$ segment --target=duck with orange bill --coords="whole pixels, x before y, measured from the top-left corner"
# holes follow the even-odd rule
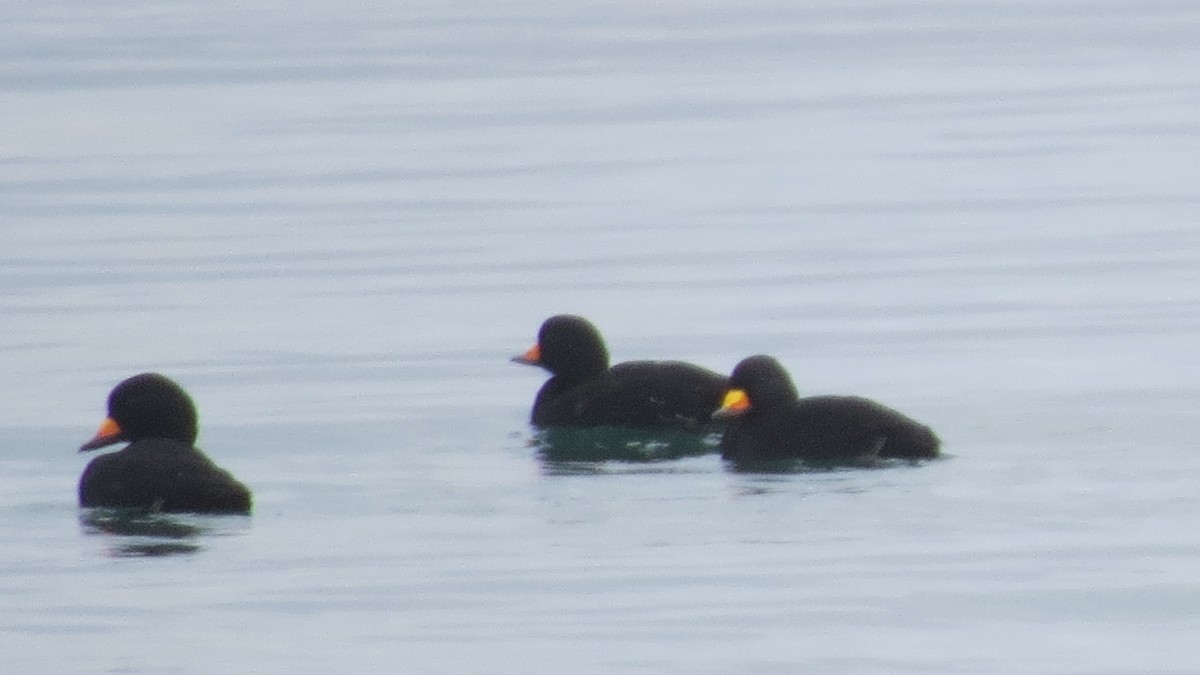
[[[98,456],[89,463],[81,476],[78,490],[80,506],[134,508],[157,512],[250,513],[252,502],[251,491],[194,446],[198,433],[197,413],[191,398],[177,383],[157,373],[144,373],[124,380],[113,389],[108,398],[107,416],[94,437],[80,448],[81,453],[124,442],[129,444],[119,451]]]
[[[725,376],[698,366],[679,361],[629,361],[610,366],[608,351],[598,329],[584,318],[572,315],[555,315],[544,321],[539,330],[537,341],[529,350],[513,358],[515,362],[542,367],[552,374],[537,393],[531,414],[531,423],[541,427],[587,427],[608,426],[697,429],[708,425],[728,384]]]
[[[939,455],[940,441],[930,428],[882,404],[857,396],[822,396],[800,397],[788,373],[778,361],[770,356],[760,355],[744,359],[735,367],[721,407],[713,416],[728,422],[720,444],[723,458],[740,464],[764,461],[797,460],[816,465],[869,463],[881,459],[930,459]]]

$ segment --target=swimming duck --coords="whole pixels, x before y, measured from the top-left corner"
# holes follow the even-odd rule
[[[220,468],[194,446],[198,431],[197,413],[191,398],[177,383],[158,373],[143,373],[122,381],[109,394],[107,406],[108,415],[93,438],[79,448],[82,453],[122,442],[130,443],[123,450],[97,456],[86,466],[79,483],[80,506],[133,507],[163,512],[250,513],[252,500],[250,489]]]
[[[553,375],[539,390],[532,409],[531,422],[537,426],[560,426],[581,427],[610,426],[698,428],[709,424],[712,414],[719,406],[729,380],[725,376],[698,366],[678,361],[628,361],[609,367],[609,355],[598,329],[584,318],[572,315],[556,315],[545,320],[539,330],[537,341],[530,349],[511,360],[544,368]]]
[[[819,464],[832,464],[888,458],[923,459],[938,456],[940,441],[929,428],[890,408],[868,399],[854,396],[826,396],[800,397],[788,373],[777,360],[769,356],[757,355],[741,360],[730,377],[730,387],[714,417],[728,421],[720,444],[723,458],[737,462],[747,461],[796,459]]]

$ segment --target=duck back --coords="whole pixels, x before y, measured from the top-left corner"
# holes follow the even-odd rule
[[[804,398],[765,410],[753,410],[742,417],[731,421],[724,434],[721,445],[723,457],[734,460],[761,460],[797,459],[817,463],[835,463],[888,458],[923,459],[937,456],[940,441],[929,428],[890,408],[865,398],[850,396],[817,396]]]
[[[216,465],[198,449],[171,439],[149,438],[134,442],[121,451],[98,456],[89,463],[80,479],[79,498],[81,506],[121,507],[138,508],[164,512],[248,513],[251,509],[251,494],[248,488]]]
[[[674,361],[632,361],[618,364],[608,369],[573,382],[556,375],[544,384],[537,397],[532,414],[533,423],[540,426],[625,426],[698,428],[708,424],[712,413],[719,407],[728,379],[724,376],[692,364]]]

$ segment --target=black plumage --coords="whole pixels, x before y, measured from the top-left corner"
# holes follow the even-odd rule
[[[525,353],[512,359],[517,362],[544,367],[553,375],[537,393],[531,416],[533,425],[581,427],[610,426],[699,428],[708,424],[727,386],[728,378],[698,366],[678,361],[629,361],[610,367],[608,353],[599,331],[587,320],[574,315],[557,315],[546,320],[540,328],[537,343]]]
[[[728,420],[721,442],[722,457],[737,462],[755,461],[800,460],[815,464],[839,464],[890,458],[925,459],[938,456],[940,441],[930,428],[890,408],[866,398],[851,396],[817,396],[800,398],[784,367],[772,357],[759,355],[746,358],[735,367],[721,408],[714,416]]]
[[[94,438],[79,448],[83,452],[122,442],[129,442],[128,446],[117,452],[100,455],[88,464],[79,481],[79,501],[81,506],[126,507],[165,512],[248,513],[252,505],[251,491],[193,446],[198,432],[197,414],[191,398],[174,381],[155,373],[144,373],[125,380],[114,388],[108,397],[108,416]]]

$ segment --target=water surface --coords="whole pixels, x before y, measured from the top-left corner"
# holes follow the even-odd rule
[[[1200,612],[1195,344],[1200,333],[1200,11],[1189,2],[1055,2],[556,3],[270,3],[238,7],[181,2],[8,4],[0,44],[0,212],[6,233],[0,253],[0,366],[8,391],[0,408],[0,644],[8,672],[197,673],[215,672],[996,673],[1194,672]],[[724,372],[749,353],[773,353],[790,368],[802,392],[866,394],[931,425],[945,441],[946,460],[872,470],[738,474],[704,451],[662,461],[560,461],[533,448],[526,414],[543,375],[507,362],[531,343],[542,318],[563,311],[587,315],[604,330],[615,359],[681,358]],[[73,490],[86,459],[73,451],[96,427],[110,386],[144,369],[175,376],[201,404],[201,447],[256,490],[253,516],[114,522],[78,511]]]

